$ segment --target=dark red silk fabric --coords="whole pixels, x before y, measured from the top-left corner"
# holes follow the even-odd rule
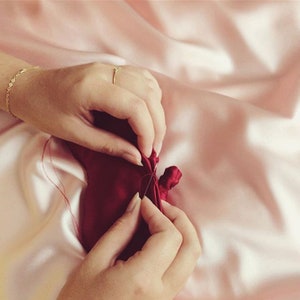
[[[155,174],[156,166],[159,160],[154,151],[150,158],[142,157],[143,167],[134,165],[121,158],[111,156],[91,150],[70,142],[66,142],[74,156],[82,165],[86,171],[88,183],[80,201],[79,226],[80,239],[84,249],[88,252],[98,240],[109,228],[124,212],[128,204],[137,191],[142,197],[146,192],[146,196],[151,199],[160,210],[161,208],[161,199],[167,200],[168,191],[180,181],[181,173],[177,167],[171,167],[167,168],[164,174],[159,180]],[[96,127],[102,128],[117,134],[136,145],[136,136],[126,121],[117,119],[101,112],[94,112],[95,122]],[[149,232],[145,223],[142,221],[133,239],[119,258],[126,259],[132,255],[141,248],[149,236]]]

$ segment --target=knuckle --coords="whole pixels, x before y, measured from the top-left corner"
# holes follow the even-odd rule
[[[158,279],[156,274],[152,274],[145,272],[141,272],[135,276],[134,277],[132,286],[133,288],[133,293],[135,297],[138,297],[138,299],[148,299],[150,294],[151,295],[151,299],[166,299],[164,296],[166,293],[167,288],[166,287],[161,280],[162,279]]]
[[[91,87],[93,79],[94,80],[91,74],[81,74],[73,81],[69,91],[68,92],[72,100],[73,99],[78,99],[80,102],[85,103],[89,103],[88,99],[90,99],[91,91],[90,87]]]
[[[179,207],[173,206],[172,208],[174,212],[175,218],[178,219],[187,219],[187,216],[185,212],[181,209]]]
[[[108,155],[114,156],[115,152],[114,148],[113,147],[110,143],[106,143],[102,145],[101,146],[99,150],[99,151]]]
[[[89,76],[83,75],[77,78],[76,78],[75,82],[72,83],[72,90],[75,94],[79,95],[83,95],[86,91],[90,81]]]
[[[175,228],[171,230],[169,230],[168,237],[172,240],[175,245],[181,245],[183,241],[183,237],[181,233]]]
[[[135,113],[139,114],[143,114],[147,110],[147,106],[146,105],[141,99],[137,98],[132,98],[131,104],[132,102],[132,108]]]
[[[70,83],[74,92],[75,93],[79,93],[79,95],[86,94],[90,89],[90,87],[96,79],[94,78],[101,78],[101,73],[104,73],[98,70],[103,68],[103,64],[98,62],[94,62],[78,67],[77,72],[73,72],[72,79],[71,77]]]
[[[150,92],[151,94],[156,96],[157,98],[162,96],[162,91],[156,79],[154,77],[152,78],[147,78],[147,82],[146,83],[148,90],[149,94]]]
[[[150,277],[151,276],[149,276],[143,272],[140,272],[136,274],[135,275],[132,279],[132,284],[135,297],[136,296],[145,296],[150,295],[148,294],[152,292],[152,283]]]
[[[158,101],[160,102],[162,97],[162,93],[160,88],[154,85],[150,82],[148,82],[147,86],[145,88],[146,100],[149,101]]]
[[[145,80],[146,84],[148,88],[148,91],[157,96],[161,96],[162,95],[162,91],[159,85],[157,80],[148,70],[144,69],[143,71],[142,69],[142,74]]]

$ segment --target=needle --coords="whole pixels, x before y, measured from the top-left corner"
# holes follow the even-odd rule
[[[150,187],[151,182],[153,179],[154,178],[157,166],[158,165],[156,165],[152,173],[148,182],[147,181],[147,185],[144,192],[141,197],[141,199],[145,196],[148,191]]]

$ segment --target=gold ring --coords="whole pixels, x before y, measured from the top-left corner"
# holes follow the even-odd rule
[[[115,84],[116,82],[116,77],[117,73],[121,68],[121,66],[114,66],[113,70],[113,74],[112,83]]]

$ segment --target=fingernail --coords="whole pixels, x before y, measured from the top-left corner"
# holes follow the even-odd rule
[[[158,142],[154,148],[158,157],[159,153],[160,154],[162,147],[162,143],[160,142],[159,144]]]
[[[147,197],[145,194],[143,198],[141,198],[142,201],[145,200],[149,201],[154,205],[153,201],[148,197]]]
[[[148,158],[151,156],[153,147],[153,144],[146,145],[144,142],[144,144],[138,141],[138,148],[141,153]]]
[[[143,164],[141,160],[137,160],[136,163],[136,165],[141,166],[143,166]]]
[[[143,166],[141,159],[141,157],[137,157],[129,153],[125,153],[123,156],[124,159],[134,164],[139,166]]]
[[[148,149],[147,149],[143,152],[146,157],[149,158],[151,156],[152,152],[152,147]]]
[[[128,206],[127,207],[126,212],[130,212],[134,211],[134,210],[136,207],[139,201],[141,200],[139,196],[139,195],[138,191],[134,196],[132,200],[130,201]]]

